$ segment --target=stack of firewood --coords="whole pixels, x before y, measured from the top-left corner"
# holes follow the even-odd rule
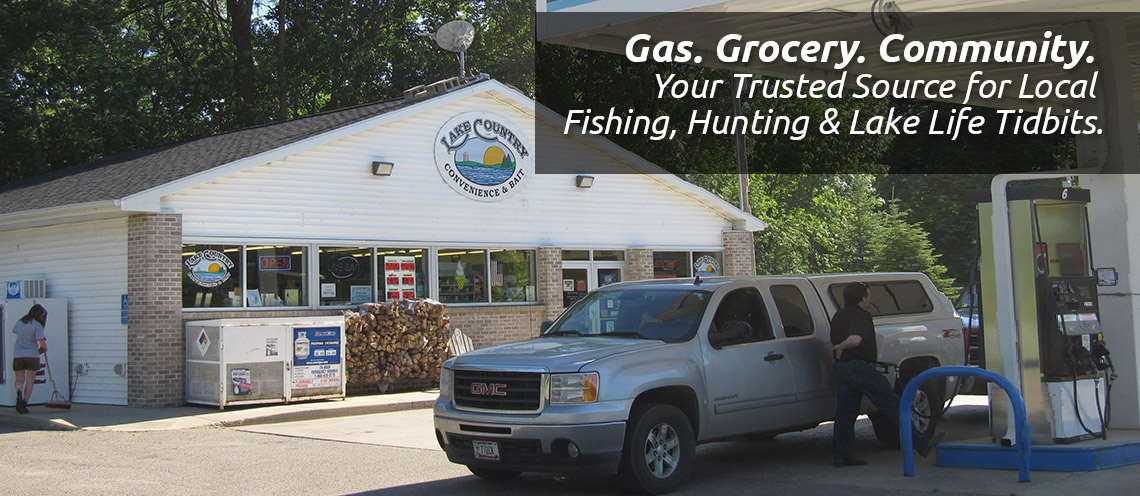
[[[375,386],[382,392],[393,391],[402,382],[413,380],[438,380],[443,361],[447,359],[450,322],[445,313],[445,305],[429,299],[396,302],[368,303],[360,305],[359,312],[346,312],[346,380],[349,387]]]

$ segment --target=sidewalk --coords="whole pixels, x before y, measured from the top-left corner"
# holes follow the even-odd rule
[[[438,396],[438,390],[348,397],[344,400],[320,400],[277,405],[232,406],[222,411],[216,407],[191,405],[171,408],[135,408],[119,406],[73,403],[71,409],[53,409],[38,405],[29,406],[30,414],[19,414],[11,407],[0,407],[0,425],[30,430],[76,430],[139,431],[166,430],[208,427],[228,427],[275,423],[429,408]]]

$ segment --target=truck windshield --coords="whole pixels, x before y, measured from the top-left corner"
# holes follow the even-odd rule
[[[548,336],[605,336],[672,341],[684,341],[690,339],[695,333],[710,297],[710,293],[706,291],[683,289],[666,289],[626,288],[596,291],[576,303],[559,318],[543,335]]]

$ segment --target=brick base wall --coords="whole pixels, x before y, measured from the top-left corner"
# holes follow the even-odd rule
[[[722,235],[724,250],[723,258],[724,270],[724,276],[747,276],[756,275],[754,233],[749,231],[724,231]]]
[[[627,249],[627,256],[626,281],[632,281],[644,280],[653,278],[653,249],[636,248],[638,249]]]
[[[181,262],[182,220],[180,214],[132,214],[128,220],[128,256],[127,399],[128,406],[142,408],[179,406],[184,404],[184,340],[182,328]]]
[[[542,322],[550,319],[545,317],[546,311],[543,305],[533,306],[483,307],[448,307],[446,314],[450,316],[452,328],[460,330],[471,339],[475,348],[480,348],[537,337]]]
[[[561,249],[553,247],[542,247],[537,250],[536,258],[538,277],[538,300],[543,303],[542,317],[540,321],[554,320],[560,315],[563,309],[562,300],[562,268]]]

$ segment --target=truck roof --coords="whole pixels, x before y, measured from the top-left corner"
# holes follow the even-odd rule
[[[804,279],[824,282],[830,280],[835,282],[859,280],[863,281],[886,280],[904,278],[927,277],[923,274],[916,272],[884,272],[882,273],[849,273],[815,274],[762,275],[752,276],[727,276],[705,277],[699,278],[699,284],[695,277],[683,278],[655,279],[648,280],[621,282],[606,286],[606,288],[620,288],[637,287],[652,288],[656,287],[667,288],[684,288],[694,290],[703,289],[711,291],[720,286],[731,283],[741,281]]]

